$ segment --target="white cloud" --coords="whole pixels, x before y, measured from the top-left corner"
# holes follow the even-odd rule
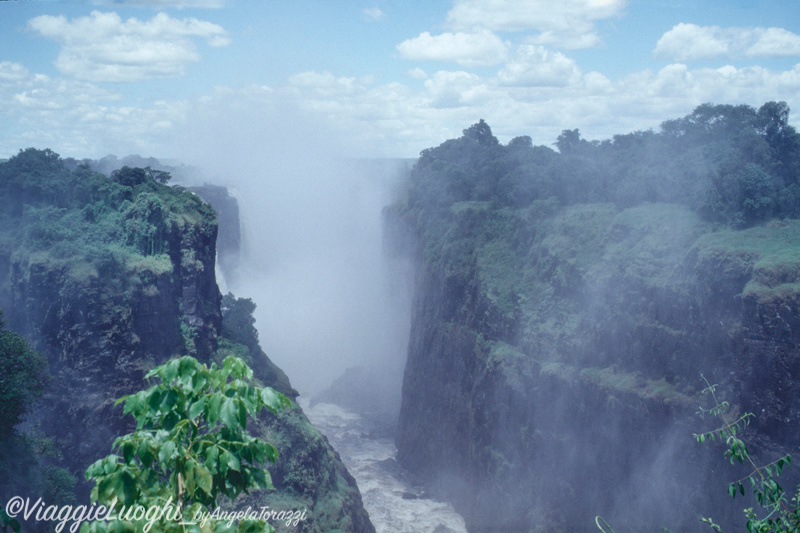
[[[668,58],[677,61],[688,61],[728,55],[730,50],[729,40],[724,36],[721,28],[716,26],[708,27],[702,27],[694,24],[680,23],[664,34],[657,43],[654,52],[655,57]]]
[[[586,139],[602,139],[639,129],[656,128],[664,120],[683,116],[702,103],[745,103],[756,107],[770,100],[784,100],[797,111],[789,118],[795,126],[800,108],[800,64],[783,72],[759,67],[726,67],[698,69],[676,62],[656,71],[640,71],[614,82],[597,72],[580,74],[567,56],[526,44],[497,75],[484,76],[465,71],[414,72],[418,78],[407,83],[379,83],[370,78],[338,76],[330,72],[307,71],[291,77],[284,86],[272,87],[257,85],[223,87],[195,99],[121,104],[120,95],[87,82],[43,76],[14,63],[0,62],[0,116],[4,116],[4,134],[0,138],[0,157],[12,155],[26,146],[49,147],[67,156],[99,157],[111,152],[121,154],[134,153],[172,157],[172,150],[203,117],[218,117],[221,121],[229,111],[240,117],[261,117],[290,108],[335,137],[344,149],[361,156],[413,156],[423,149],[460,135],[460,131],[484,117],[503,143],[518,135],[530,135],[536,144],[550,145],[563,129],[579,128]],[[241,139],[234,137],[223,141],[265,147],[262,137]],[[283,123],[263,123],[266,133],[291,126]],[[222,142],[209,127],[209,142]]]
[[[496,31],[518,31],[535,30],[541,33],[531,41],[537,44],[546,44],[569,49],[587,48],[598,44],[600,39],[595,30],[594,25],[596,21],[621,15],[627,0],[530,0],[520,1],[498,0],[458,0],[447,16],[448,25],[455,30],[474,31],[477,27]]]
[[[60,42],[62,47],[55,64],[62,73],[80,79],[97,82],[108,81],[134,81],[157,77],[173,77],[182,75],[188,63],[200,60],[193,38],[204,38],[210,46],[225,46],[230,42],[224,29],[215,24],[195,19],[175,19],[164,13],[159,13],[152,20],[144,22],[134,18],[124,21],[115,13],[104,13],[94,10],[90,16],[69,20],[62,16],[43,15],[29,20],[28,27],[42,35]]]
[[[767,57],[800,57],[800,36],[781,28],[743,28],[739,27],[725,28],[717,26],[703,26],[687,23],[680,23],[667,32],[659,39],[653,52],[654,56],[675,61],[692,61],[716,58]]]
[[[407,74],[410,78],[417,79],[426,79],[428,78],[428,74],[422,69],[418,67],[407,72]]]
[[[362,93],[371,82],[371,77],[358,78],[350,77],[337,77],[329,72],[323,72],[307,71],[291,76],[288,80],[287,89],[291,90],[296,94],[318,97],[333,98],[351,96]]]
[[[6,61],[2,61],[0,64],[0,83],[5,82],[21,81],[29,76],[29,72],[23,65]]]
[[[433,36],[428,32],[424,32],[417,37],[400,43],[397,47],[403,58],[420,61],[450,61],[468,67],[495,65],[503,61],[507,53],[507,45],[496,35],[487,29],[472,33],[445,33]]]
[[[753,31],[756,37],[754,41],[745,52],[745,55],[749,57],[800,57],[800,35],[793,33],[781,28],[776,28],[757,28]]]
[[[93,5],[103,5],[118,6],[122,4],[129,6],[151,7],[159,9],[166,8],[220,8],[225,6],[225,0],[93,0]]]
[[[484,81],[477,75],[462,71],[440,71],[424,82],[430,98],[429,102],[432,107],[439,108],[459,107],[480,105],[491,99],[491,90]]]
[[[381,9],[377,7],[370,8],[365,8],[362,12],[365,17],[370,20],[377,21],[384,19],[385,15]]]
[[[565,86],[576,81],[580,78],[581,73],[575,62],[560,52],[555,52],[540,46],[524,45],[519,47],[515,58],[508,62],[498,74],[498,80],[501,85],[516,86]]]

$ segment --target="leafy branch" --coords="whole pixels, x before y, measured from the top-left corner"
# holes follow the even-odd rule
[[[95,462],[86,470],[86,479],[96,481],[91,495],[93,501],[108,504],[116,502],[117,507],[139,505],[147,508],[176,506],[182,510],[182,517],[209,516],[218,505],[218,497],[224,496],[232,500],[252,489],[272,489],[271,479],[263,464],[277,461],[278,452],[272,445],[245,433],[248,416],[257,416],[265,408],[274,413],[291,405],[287,398],[269,387],[259,388],[251,385],[252,371],[240,358],[228,356],[219,369],[214,363],[210,368],[188,355],[168,362],[150,371],[146,377],[160,378],[161,383],[118,400],[117,404],[124,402],[124,414],[131,414],[137,420],[136,430],[115,440],[113,447],[117,452]],[[82,526],[81,533],[102,533],[106,531],[145,531],[146,522],[140,519],[135,521],[95,522]],[[187,531],[207,533],[218,530],[226,522],[211,520],[201,524],[187,524],[159,517],[157,531]],[[238,531],[273,531],[263,520],[239,522]]]
[[[791,458],[788,454],[768,464],[760,466],[755,463],[744,441],[738,436],[749,424],[750,419],[755,416],[751,413],[745,413],[730,421],[729,414],[730,404],[726,401],[720,401],[716,394],[717,385],[712,385],[705,377],[701,376],[706,385],[702,392],[711,396],[714,406],[710,409],[705,409],[701,406],[698,414],[715,416],[722,421],[722,426],[716,430],[693,435],[698,443],[703,443],[708,440],[724,442],[727,447],[725,454],[733,465],[737,462],[741,464],[747,463],[751,468],[750,473],[742,478],[728,484],[728,494],[733,497],[745,495],[745,483],[749,481],[758,505],[767,511],[766,515],[760,519],[752,507],[744,510],[747,520],[747,530],[751,533],[788,532],[797,533],[800,529],[800,512],[797,495],[789,502],[785,491],[775,479],[781,475],[783,467],[791,465]],[[717,532],[722,533],[722,528],[707,517],[701,520]]]

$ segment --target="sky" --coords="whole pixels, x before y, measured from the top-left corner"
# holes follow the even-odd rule
[[[536,144],[552,146],[561,130],[579,128],[584,139],[600,140],[637,130],[657,129],[662,121],[687,115],[700,103],[760,105],[769,100],[785,101],[800,114],[800,3],[795,0],[485,0],[86,0],[82,1],[0,0],[0,157],[8,157],[27,147],[50,148],[65,157],[98,158],[108,154],[190,159],[212,143],[269,151],[271,139],[292,139],[300,145],[320,145],[349,157],[416,157],[420,151],[460,135],[462,130],[484,118],[502,143],[524,134]],[[794,113],[789,122],[800,124]]]

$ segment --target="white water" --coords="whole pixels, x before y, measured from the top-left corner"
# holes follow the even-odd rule
[[[359,486],[364,506],[378,533],[467,533],[463,518],[453,509],[452,505],[427,498],[420,487],[415,487],[395,460],[397,451],[392,438],[376,436],[370,423],[359,415],[332,404],[318,402],[312,406],[308,400],[300,398],[299,403],[310,420],[328,439]]]

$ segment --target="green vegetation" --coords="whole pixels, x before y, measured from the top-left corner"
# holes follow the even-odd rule
[[[285,373],[269,359],[260,346],[253,313],[257,306],[250,298],[238,298],[231,293],[223,296],[221,304],[222,318],[222,331],[219,340],[215,359],[221,361],[226,355],[235,355],[243,359],[253,370],[255,378],[272,387],[291,398],[295,398],[298,394],[291,386]]]
[[[709,410],[701,408],[701,413],[709,415],[719,420],[722,424],[719,428],[699,434],[694,435],[698,443],[718,440],[726,446],[725,456],[729,458],[731,464],[746,464],[751,470],[748,474],[736,481],[729,483],[728,494],[732,497],[745,496],[745,485],[748,484],[758,504],[767,513],[760,518],[753,507],[744,509],[747,531],[751,533],[796,533],[800,531],[800,486],[798,486],[796,494],[790,501],[786,493],[777,481],[784,466],[790,466],[792,458],[787,454],[766,465],[757,465],[740,434],[749,424],[750,419],[754,417],[753,413],[732,414],[730,402],[719,400],[716,395],[717,386],[711,384],[703,377],[706,387],[702,392],[711,396],[713,405]],[[701,519],[716,531],[722,533],[722,529],[709,518]]]
[[[712,400],[712,406],[708,409],[701,407],[698,414],[710,416],[720,422],[721,426],[713,430],[693,435],[698,443],[717,442],[726,446],[724,454],[732,465],[745,465],[751,470],[745,476],[728,484],[727,492],[733,498],[740,496],[744,497],[747,489],[752,491],[758,505],[766,514],[760,517],[753,507],[745,508],[746,528],[749,533],[800,533],[800,485],[790,501],[785,491],[777,481],[784,467],[791,466],[791,455],[785,455],[765,465],[757,465],[750,452],[742,435],[754,415],[753,413],[736,414],[730,403],[724,400],[719,400],[716,393],[718,386],[711,384],[703,377],[706,387],[702,390],[702,394],[708,394]],[[615,533],[612,528],[602,516],[597,516],[594,521],[599,530],[605,533]],[[723,533],[722,528],[711,519],[705,517],[700,520],[719,533]]]
[[[15,427],[20,421],[24,413],[30,406],[43,393],[46,382],[46,359],[39,353],[34,351],[27,340],[14,332],[6,329],[2,311],[0,309],[0,362],[2,369],[0,376],[0,438],[7,437],[13,433]]]
[[[45,421],[46,436],[32,430],[0,445],[0,503],[15,495],[41,498],[49,504],[69,504],[88,497],[89,483],[79,483],[58,465],[65,464],[75,473],[84,472],[88,463],[106,454],[112,436],[128,430],[113,400],[136,389],[147,371],[166,360],[166,371],[190,372],[185,360],[172,357],[188,353],[224,372],[235,359],[252,368],[253,385],[240,393],[271,385],[284,399],[297,397],[284,373],[262,352],[254,324],[252,300],[227,295],[223,300],[214,281],[214,247],[217,228],[215,212],[194,194],[168,184],[169,174],[147,168],[123,167],[107,176],[93,172],[88,165],[65,161],[52,151],[30,148],[0,164],[0,303],[14,308],[7,315],[12,326],[28,334],[47,355],[53,375],[48,392],[56,400],[37,412],[34,422]],[[371,531],[356,485],[331,448],[296,405],[277,416],[247,418],[247,432],[238,437],[225,424],[233,407],[237,419],[254,401],[226,386],[219,406],[207,405],[207,414],[219,419],[203,426],[201,413],[182,425],[166,419],[119,438],[113,456],[89,471],[98,502],[119,494],[120,502],[157,502],[182,479],[183,491],[169,493],[212,510],[219,505],[238,509],[241,502],[280,511],[307,508],[311,511],[301,527],[310,533],[344,530]],[[36,379],[7,381],[0,367],[0,396],[11,390],[26,407],[39,391]],[[161,383],[173,392],[152,393],[162,417],[180,394],[180,376],[175,383]],[[172,447],[188,449],[183,457],[156,451]],[[274,524],[277,531],[293,531],[297,528],[280,521]],[[220,452],[220,462],[195,454],[216,452]],[[279,448],[282,461],[264,467]],[[262,447],[253,440],[274,442],[276,447]],[[212,473],[211,494],[207,493],[207,471]],[[134,394],[125,405],[134,415]],[[12,526],[0,514],[0,529]],[[184,432],[196,427],[198,441]],[[60,446],[69,446],[72,453],[59,454]],[[234,455],[241,454],[243,466],[236,466]],[[12,400],[1,407],[14,410],[16,404]],[[268,491],[270,476],[277,490]],[[201,444],[204,437],[217,444]],[[91,525],[102,530],[104,522]],[[126,524],[111,525],[126,530]]]
[[[180,239],[180,232],[190,225],[197,225],[202,232],[215,225],[215,216],[212,209],[193,195],[184,193],[182,189],[167,186],[169,174],[161,171],[124,167],[107,176],[93,172],[86,164],[69,171],[59,156],[52,151],[29,148],[0,164],[0,242],[14,249],[15,260],[66,269],[77,282],[88,283],[104,270],[118,269],[143,280],[152,275],[159,276],[172,270],[169,255],[177,252],[169,246],[170,240]]]
[[[695,246],[700,256],[700,260],[713,261],[722,259],[749,274],[750,278],[742,292],[742,296],[751,297],[763,302],[781,298],[800,291],[800,220],[775,220],[767,224],[740,231],[724,230],[709,234],[698,240]]]
[[[789,125],[787,104],[771,101],[760,107],[704,104],[683,118],[664,122],[657,131],[641,131],[589,143],[575,130],[564,130],[553,147],[535,146],[527,136],[500,145],[484,120],[464,130],[462,136],[421,152],[402,199],[385,211],[386,218],[415,237],[421,267],[417,324],[408,357],[407,381],[421,387],[404,405],[398,446],[401,460],[421,475],[450,468],[471,481],[478,471],[487,482],[461,503],[469,525],[481,530],[490,495],[503,508],[509,529],[554,530],[566,523],[584,528],[594,514],[581,517],[568,504],[583,488],[581,475],[551,478],[552,497],[537,492],[564,441],[571,440],[589,457],[603,450],[603,465],[583,465],[595,488],[615,483],[614,473],[634,478],[631,465],[650,461],[671,429],[689,418],[700,391],[693,376],[707,367],[747,385],[737,400],[764,413],[759,430],[785,448],[797,440],[794,430],[771,430],[797,411],[795,396],[781,380],[796,380],[796,314],[800,281],[800,135]],[[600,489],[586,489],[582,509],[616,507],[612,497]],[[703,486],[697,490],[701,500],[715,475],[691,456]],[[676,522],[686,520],[692,505],[684,495],[675,495]],[[448,436],[448,444],[427,442],[432,430]],[[759,390],[751,374],[776,383]],[[626,518],[638,528],[653,524],[629,514]],[[549,428],[544,411],[557,410]],[[569,463],[580,463],[582,454],[574,451]],[[655,413],[669,422],[660,425],[653,421]],[[606,428],[615,428],[616,436],[605,435]],[[574,406],[566,399],[579,392]],[[514,522],[528,513],[527,523]]]
[[[271,444],[246,434],[247,417],[257,417],[264,407],[276,414],[290,405],[288,398],[268,387],[258,388],[249,383],[253,376],[252,370],[240,359],[228,356],[220,367],[200,364],[193,357],[185,356],[156,367],[145,376],[159,379],[160,383],[117,401],[124,402],[124,413],[134,415],[137,430],[114,440],[115,453],[95,462],[86,470],[86,478],[95,482],[91,500],[113,507],[118,514],[125,508],[140,505],[146,510],[180,508],[182,519],[194,525],[182,525],[173,512],[127,520],[97,521],[83,525],[81,532],[130,531],[146,531],[155,524],[155,531],[195,532],[230,531],[229,519],[215,517],[206,522],[199,517],[211,517],[224,496],[232,500],[253,489],[271,489],[272,483],[263,463],[276,461],[279,453]],[[275,531],[265,520],[240,520],[236,531]]]
[[[575,351],[574,340],[585,333],[586,324],[579,318],[591,293],[624,277],[633,291],[641,284],[654,290],[672,283],[688,249],[697,241],[701,262],[712,249],[740,255],[745,264],[728,266],[753,275],[743,293],[760,299],[784,295],[799,288],[800,242],[794,220],[759,225],[767,220],[800,217],[800,136],[788,123],[788,106],[770,101],[757,110],[748,106],[704,105],[685,117],[663,123],[659,132],[637,132],[604,141],[586,142],[577,130],[565,130],[555,143],[559,151],[532,145],[528,137],[518,137],[503,147],[483,120],[464,131],[463,136],[422,152],[411,173],[407,199],[388,210],[407,220],[419,236],[427,266],[440,271],[449,286],[460,287],[469,298],[462,298],[456,316],[469,316],[485,297],[489,316],[475,316],[473,326],[480,330],[480,322],[504,323],[500,330],[515,328],[522,332],[522,351],[555,361]],[[727,239],[736,244],[726,249]]]
[[[68,471],[54,464],[60,459],[60,455],[52,440],[44,437],[34,430],[20,431],[17,426],[41,397],[49,378],[46,371],[47,363],[43,355],[33,350],[28,340],[6,328],[2,310],[0,310],[0,470],[5,478],[0,490],[0,507],[13,496],[37,494],[56,504],[71,504],[75,499],[72,493],[76,480]],[[19,522],[7,516],[4,509],[0,514],[0,530],[19,531]]]

